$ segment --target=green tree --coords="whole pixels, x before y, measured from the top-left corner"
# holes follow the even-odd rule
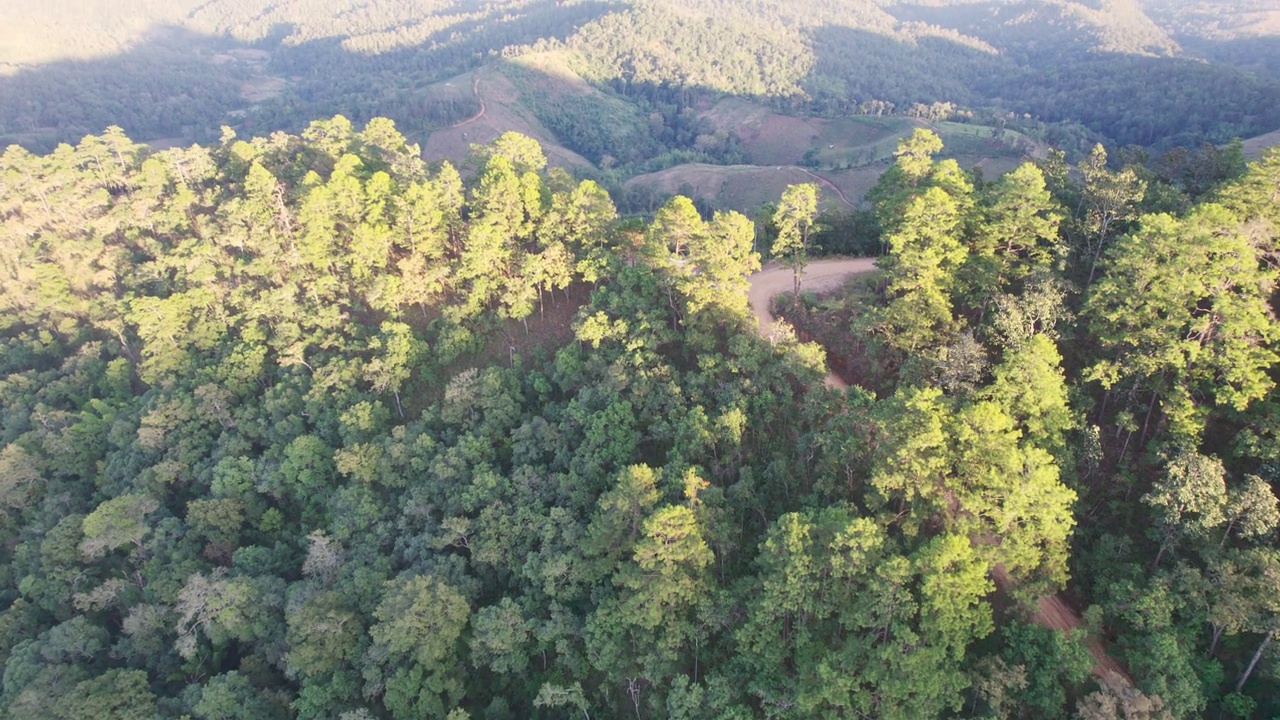
[[[747,276],[760,269],[760,257],[752,249],[755,230],[750,220],[736,212],[716,212],[711,222],[706,225],[706,232],[697,237],[689,247],[689,262],[693,269],[693,275],[682,290],[687,297],[690,314],[695,314],[709,306],[721,307],[741,316],[748,312],[747,293],[749,287]]]
[[[255,720],[272,716],[271,708],[258,691],[245,676],[236,671],[231,671],[212,678],[201,687],[199,699],[193,709],[195,716],[201,720]]]
[[[83,539],[79,547],[87,559],[94,560],[119,547],[131,545],[141,549],[143,540],[151,529],[146,520],[147,516],[159,509],[158,501],[147,495],[127,494],[105,501],[84,518],[82,527]]]
[[[183,658],[190,659],[196,655],[199,635],[203,635],[216,646],[224,645],[231,640],[250,641],[256,635],[255,619],[264,609],[262,605],[263,599],[258,587],[248,578],[227,578],[224,568],[218,568],[208,575],[194,572],[178,594],[177,603],[174,609],[178,616],[176,649]]]
[[[1084,644],[1081,631],[1064,632],[1016,621],[1001,629],[1004,639],[1002,654],[1007,665],[1024,667],[1027,686],[1019,695],[1018,702],[1025,717],[1066,718],[1068,695],[1076,692],[1088,677],[1095,661]]]
[[[1110,246],[1117,233],[1123,230],[1124,224],[1137,216],[1138,206],[1146,191],[1146,183],[1138,178],[1134,168],[1128,167],[1116,173],[1107,169],[1107,152],[1101,144],[1097,144],[1088,156],[1082,160],[1078,167],[1085,180],[1077,213],[1080,223],[1077,253],[1089,267],[1086,286],[1093,283],[1100,259]]]
[[[1042,274],[1054,270],[1065,253],[1058,235],[1063,214],[1048,192],[1043,174],[1033,163],[1026,163],[1002,177],[982,193],[970,251],[964,272],[969,294],[976,299],[984,299],[1014,284],[1020,286],[1022,280],[1033,274]]]
[[[802,276],[809,261],[809,242],[817,214],[818,188],[815,183],[790,185],[783,193],[772,218],[777,233],[770,254],[793,271],[793,293],[798,298]]]
[[[933,157],[944,148],[942,141],[933,131],[922,128],[916,128],[911,137],[900,140],[896,154],[897,159],[895,165],[912,188],[917,187],[921,181],[925,179],[933,169],[934,165]]]
[[[355,662],[363,649],[364,623],[356,612],[347,607],[341,594],[336,591],[326,591],[312,596],[287,616],[286,641],[289,647],[287,661],[289,671],[295,675],[313,676],[336,672]]]
[[[459,640],[472,614],[467,599],[447,582],[430,575],[407,576],[386,583],[384,595],[374,614],[377,621],[370,628],[374,654],[389,665],[384,681],[387,695],[386,704],[395,717],[442,716],[461,698],[461,687],[458,676],[461,669],[458,658]]]
[[[1184,537],[1203,537],[1224,522],[1223,513],[1227,500],[1224,468],[1219,460],[1201,455],[1190,448],[1183,447],[1175,450],[1168,459],[1166,472],[1155,482],[1151,491],[1142,497],[1142,501],[1153,508],[1155,515],[1155,539],[1160,543],[1152,567],[1158,566],[1164,554]]]
[[[1100,381],[1105,389],[1128,385],[1145,390],[1149,398],[1143,435],[1158,402],[1178,435],[1196,438],[1208,409],[1197,405],[1197,398],[1242,411],[1274,386],[1266,371],[1278,358],[1273,346],[1279,336],[1267,302],[1276,281],[1276,270],[1261,263],[1258,246],[1233,215],[1219,206],[1202,206],[1183,222],[1166,215],[1144,217],[1138,230],[1120,239],[1108,255],[1105,274],[1093,288],[1084,307],[1102,356],[1088,371],[1087,377]]]
[[[857,713],[889,718],[928,717],[959,706],[968,681],[958,669],[970,643],[992,631],[990,608],[982,598],[991,590],[986,567],[963,536],[941,535],[909,557],[900,554],[886,533],[871,520],[852,516],[846,508],[833,508],[783,515],[771,528],[760,550],[758,588],[749,606],[746,622],[736,631],[751,693],[775,713],[791,707],[806,716]]]
[[[519,674],[524,672],[530,660],[529,647],[535,626],[534,621],[525,618],[521,610],[510,597],[504,597],[495,605],[483,608],[476,613],[471,622],[473,632],[470,642],[471,658],[474,663],[484,665],[501,674]]]
[[[94,678],[77,683],[70,693],[58,699],[54,706],[54,716],[60,720],[79,720],[85,718],[101,718],[105,720],[153,720],[157,715],[156,697],[150,690],[146,673],[141,671],[114,669]]]
[[[1023,343],[1006,350],[1005,355],[993,371],[993,382],[981,392],[981,396],[994,402],[1019,423],[1026,440],[1060,458],[1068,448],[1066,433],[1076,425],[1068,401],[1068,388],[1061,365],[1061,356],[1052,340],[1044,334],[1035,334]]]
[[[674,676],[682,665],[692,665],[696,654],[696,611],[708,598],[711,587],[706,571],[716,558],[706,543],[696,515],[686,506],[663,506],[654,511],[644,521],[630,561],[622,564],[614,576],[614,583],[624,590],[618,597],[602,603],[587,620],[586,633],[589,652],[599,654],[601,668],[623,678],[629,672],[653,682]]]
[[[939,187],[931,187],[907,201],[901,220],[888,238],[890,256],[885,264],[885,282],[889,304],[876,316],[878,329],[886,344],[908,354],[921,353],[940,346],[958,328],[953,313],[951,293],[956,283],[956,272],[967,256],[967,250],[957,237],[961,221],[959,205],[953,197]]]
[[[1228,488],[1224,514],[1227,522],[1220,545],[1225,543],[1234,530],[1240,537],[1258,541],[1271,535],[1280,525],[1280,502],[1270,484],[1256,475],[1248,475],[1240,485]]]

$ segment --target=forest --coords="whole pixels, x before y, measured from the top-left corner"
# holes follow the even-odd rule
[[[936,156],[942,142],[926,129],[906,140],[873,192],[862,232],[884,256],[835,300],[789,291],[778,305],[795,328],[761,338],[747,303],[748,279],[767,254],[797,273],[834,245],[840,219],[818,214],[815,185],[794,185],[755,221],[732,211],[705,216],[679,196],[648,218],[621,217],[599,185],[548,166],[538,143],[512,132],[473,150],[474,174],[428,160],[385,118],[359,126],[338,115],[293,135],[241,138],[230,128],[212,145],[154,151],[114,128],[41,156],[12,146],[0,158],[0,500],[2,716],[16,719],[501,718],[1268,718],[1280,713],[1280,558],[1276,488],[1280,339],[1274,314],[1280,151],[1246,166],[1238,150],[1207,148],[1155,167],[1110,164],[1101,145],[1072,169],[1060,152],[988,181]],[[1036,599],[1058,593],[1081,611],[1080,628],[1064,633],[1035,621]],[[826,346],[854,386],[828,389]]]
[[[1280,124],[1280,13],[1263,0],[146,0],[120,6],[9,0],[0,11],[0,720],[757,720],[1266,720],[1280,715],[1280,150],[1256,150]],[[779,172],[764,206],[741,207],[628,181],[686,165],[727,173]],[[999,169],[957,162],[1004,142]],[[824,285],[817,278],[835,262],[858,266]],[[760,300],[762,276],[786,285]]]

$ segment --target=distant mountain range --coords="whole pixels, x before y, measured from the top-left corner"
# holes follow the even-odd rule
[[[920,107],[948,103],[986,122],[1030,121],[1048,125],[1040,139],[1058,146],[1083,147],[1096,140],[1161,148],[1254,136],[1280,128],[1280,6],[1266,0],[1207,2],[1188,0],[784,0],[541,0],[404,2],[392,0],[145,0],[111,8],[91,0],[10,0],[0,29],[0,140],[41,148],[119,123],[134,136],[182,141],[215,138],[224,124],[255,132],[299,128],[315,117],[342,113],[356,120],[386,114],[414,137],[470,116],[477,110],[475,98],[432,96],[427,87],[484,65],[509,61],[534,52],[558,57],[556,66],[635,108],[640,117],[681,111],[701,100],[735,94],[789,113],[834,116],[861,114],[920,115]],[[657,138],[645,154],[692,148]],[[545,102],[533,114],[564,113]]]

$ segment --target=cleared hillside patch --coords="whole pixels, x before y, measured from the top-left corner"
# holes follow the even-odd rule
[[[890,154],[896,146],[896,138],[907,135],[916,126],[914,122],[904,118],[851,117],[834,119],[785,115],[759,104],[736,98],[725,98],[700,114],[717,129],[738,134],[747,159],[752,163],[763,165],[787,165],[799,163],[810,149],[865,148],[887,143]]]
[[[737,98],[726,98],[703,111],[700,115],[718,130],[737,134],[747,161],[759,165],[802,165],[826,171],[864,168],[891,163],[899,141],[921,127],[931,128],[942,138],[946,147],[943,157],[955,157],[966,167],[1001,158],[1020,158],[1043,154],[1043,144],[1015,131],[987,126],[952,122],[929,123],[906,117],[855,116],[838,118],[804,117],[781,114],[766,106]]]
[[[1280,144],[1280,129],[1272,132],[1247,139],[1242,142],[1243,150],[1246,158],[1250,160],[1257,159],[1266,150]]]
[[[466,164],[471,145],[489,143],[505,132],[514,131],[538,140],[549,162],[553,165],[569,168],[591,167],[589,161],[560,144],[555,135],[539,122],[530,110],[520,104],[520,93],[509,78],[498,70],[478,70],[475,74],[467,73],[430,86],[426,92],[440,98],[461,93],[470,93],[473,88],[484,104],[485,113],[471,122],[437,129],[430,134],[422,144],[423,156],[435,159],[447,159],[458,165]]]
[[[628,188],[639,186],[648,187],[655,195],[668,195],[683,194],[709,202],[716,207],[749,212],[768,202],[775,202],[789,185],[813,181],[804,169],[795,166],[767,167],[752,165],[721,166],[697,163],[679,165],[657,172],[636,176],[624,185]],[[823,189],[824,202],[839,203],[834,193]]]

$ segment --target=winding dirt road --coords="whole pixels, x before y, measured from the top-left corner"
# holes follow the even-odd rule
[[[465,126],[475,122],[479,120],[485,116],[487,109],[484,99],[480,96],[478,86],[480,77],[478,71],[473,74],[473,94],[479,103],[479,111],[471,117],[453,124],[449,128],[455,128]]]
[[[1032,622],[1046,628],[1066,632],[1083,628],[1083,623],[1076,611],[1067,604],[1060,593],[1039,598],[1030,618]],[[1101,641],[1095,638],[1087,638],[1085,642],[1087,648],[1096,661],[1091,673],[1104,685],[1118,691],[1132,686],[1133,682],[1127,672],[1107,651]],[[1002,566],[992,567],[991,576],[999,590],[1008,594],[1012,587],[1013,581]]]
[[[776,319],[770,312],[770,303],[775,296],[793,290],[793,271],[772,260],[759,271],[748,278],[750,285],[748,296],[749,303],[758,320],[760,333],[767,338],[771,335]],[[833,289],[850,276],[875,270],[875,258],[830,258],[811,262],[806,268],[801,280],[801,290],[821,291]],[[826,387],[841,389],[848,386],[835,372],[829,372],[825,380]]]
[[[759,271],[748,278],[750,286],[748,296],[749,303],[759,323],[759,332],[766,338],[771,336],[777,320],[770,311],[771,300],[778,295],[793,291],[793,271],[772,260]],[[810,262],[802,276],[801,289],[815,291],[832,290],[850,276],[875,270],[875,258],[831,258]],[[1060,594],[1040,597],[1031,616],[1032,622],[1048,628],[1065,632],[1083,627],[1080,616],[1066,603]],[[1132,681],[1121,665],[1108,654],[1104,646],[1097,639],[1089,639],[1086,645],[1095,659],[1093,673],[1101,683],[1117,690],[1132,686]],[[1013,582],[1001,566],[992,569],[992,577],[999,589],[1007,594]],[[842,389],[849,386],[838,375],[829,371],[824,383],[828,388]]]

